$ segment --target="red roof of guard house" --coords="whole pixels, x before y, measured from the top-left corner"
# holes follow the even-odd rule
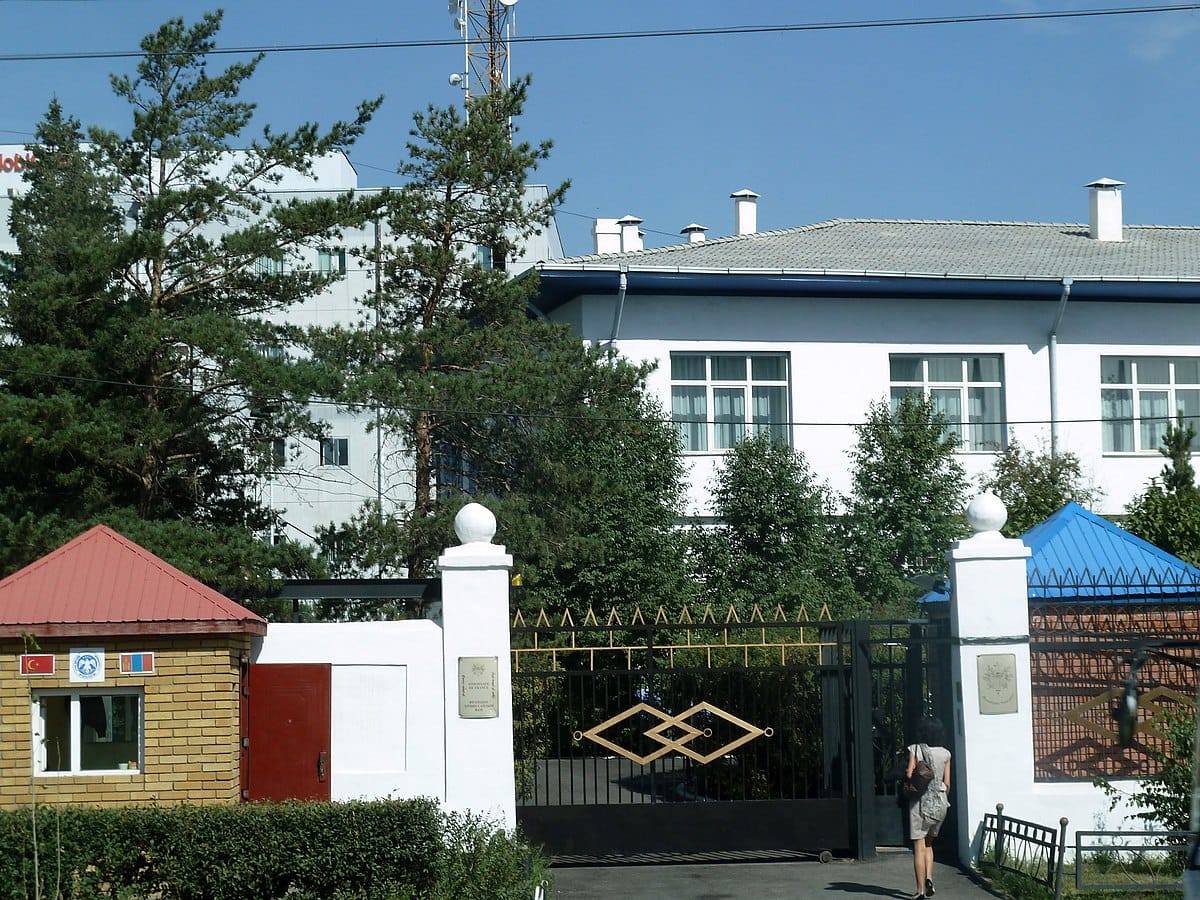
[[[266,634],[265,620],[103,525],[94,527],[49,554],[0,581],[0,638],[32,633],[35,637],[231,633]]]

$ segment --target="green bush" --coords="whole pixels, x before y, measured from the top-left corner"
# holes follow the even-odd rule
[[[0,900],[68,900],[106,896],[122,900],[137,900],[151,895],[166,900],[270,900],[287,896],[289,900],[407,900],[413,898],[529,897],[545,866],[519,839],[473,817],[446,816],[432,800],[336,803],[296,802],[203,807],[132,807],[113,809],[41,807],[37,810],[37,877],[30,811],[0,811]]]

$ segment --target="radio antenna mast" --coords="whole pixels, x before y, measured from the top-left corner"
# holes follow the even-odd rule
[[[463,88],[465,100],[507,88],[511,82],[510,41],[515,29],[515,7],[518,0],[448,0],[449,11],[454,18],[454,26],[464,40],[464,72],[450,75],[450,84]]]

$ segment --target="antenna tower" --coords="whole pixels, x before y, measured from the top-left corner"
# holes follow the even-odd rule
[[[515,29],[515,7],[518,0],[448,0],[449,9],[464,44],[465,70],[461,77],[451,76],[451,83],[461,86],[467,99],[505,88],[511,83],[510,40]]]

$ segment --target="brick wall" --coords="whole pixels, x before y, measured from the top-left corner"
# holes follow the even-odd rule
[[[25,650],[20,642],[0,642],[0,809],[27,806],[34,790],[37,802],[106,805],[133,803],[232,803],[240,799],[240,657],[249,651],[250,637],[240,635],[183,635],[171,638],[42,639],[36,652],[55,653],[56,675],[29,677],[20,675],[19,656]],[[143,688],[141,768],[136,771],[90,775],[45,774],[31,779],[34,753],[30,690],[68,688],[97,693],[138,687]],[[68,679],[70,648],[104,648],[106,655],[104,684],[71,684]],[[119,653],[148,651],[155,653],[154,675],[119,675]]]

